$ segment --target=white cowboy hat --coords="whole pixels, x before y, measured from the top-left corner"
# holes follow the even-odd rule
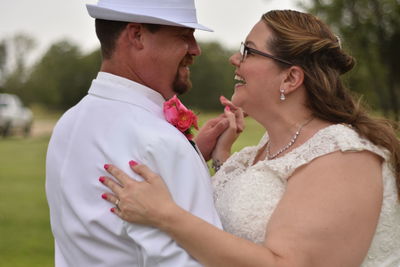
[[[94,18],[117,21],[131,22],[157,24],[193,28],[208,31],[214,31],[197,22],[196,10],[194,0],[99,0],[97,5],[88,4],[86,5],[89,15]]]

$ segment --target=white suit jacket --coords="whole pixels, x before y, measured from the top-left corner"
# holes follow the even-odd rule
[[[46,192],[50,210],[51,225],[55,241],[55,264],[59,267],[69,266],[74,267],[105,266],[128,267],[137,266],[166,267],[201,266],[195,261],[167,235],[157,229],[125,222],[110,212],[111,204],[101,199],[101,194],[107,190],[97,179],[107,174],[103,168],[104,163],[113,163],[135,178],[141,179],[130,170],[128,162],[134,160],[147,165],[154,171],[161,175],[167,184],[176,203],[188,211],[221,228],[220,221],[213,204],[212,191],[208,170],[203,159],[191,145],[183,134],[165,120],[162,109],[165,100],[159,93],[138,83],[101,71],[93,82],[88,94],[79,103],[64,114],[55,127],[48,148],[46,167]]]

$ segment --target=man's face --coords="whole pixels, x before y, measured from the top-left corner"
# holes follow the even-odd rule
[[[169,98],[176,94],[183,94],[191,88],[189,65],[193,63],[194,56],[200,55],[201,51],[193,35],[194,30],[189,28],[166,26],[162,26],[156,33],[147,33],[147,37],[144,42],[148,60],[147,68],[146,75],[147,86],[152,88],[161,93],[165,98]]]

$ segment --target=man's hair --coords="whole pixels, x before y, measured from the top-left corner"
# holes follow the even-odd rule
[[[122,32],[125,28],[129,22],[113,21],[106,20],[100,19],[96,19],[95,24],[96,34],[100,42],[102,55],[103,59],[110,59],[115,48],[116,41]]]
[[[130,22],[114,21],[100,19],[96,19],[95,24],[96,34],[100,42],[101,46],[101,50],[103,59],[110,59],[114,51],[117,39],[118,39],[121,33],[126,27]],[[161,27],[163,25],[151,24],[141,24],[148,30],[153,33],[157,32]]]

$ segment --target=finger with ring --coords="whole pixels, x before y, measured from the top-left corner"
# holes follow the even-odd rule
[[[115,206],[116,206],[118,210],[120,210],[119,206],[120,200],[117,198],[115,202]]]

